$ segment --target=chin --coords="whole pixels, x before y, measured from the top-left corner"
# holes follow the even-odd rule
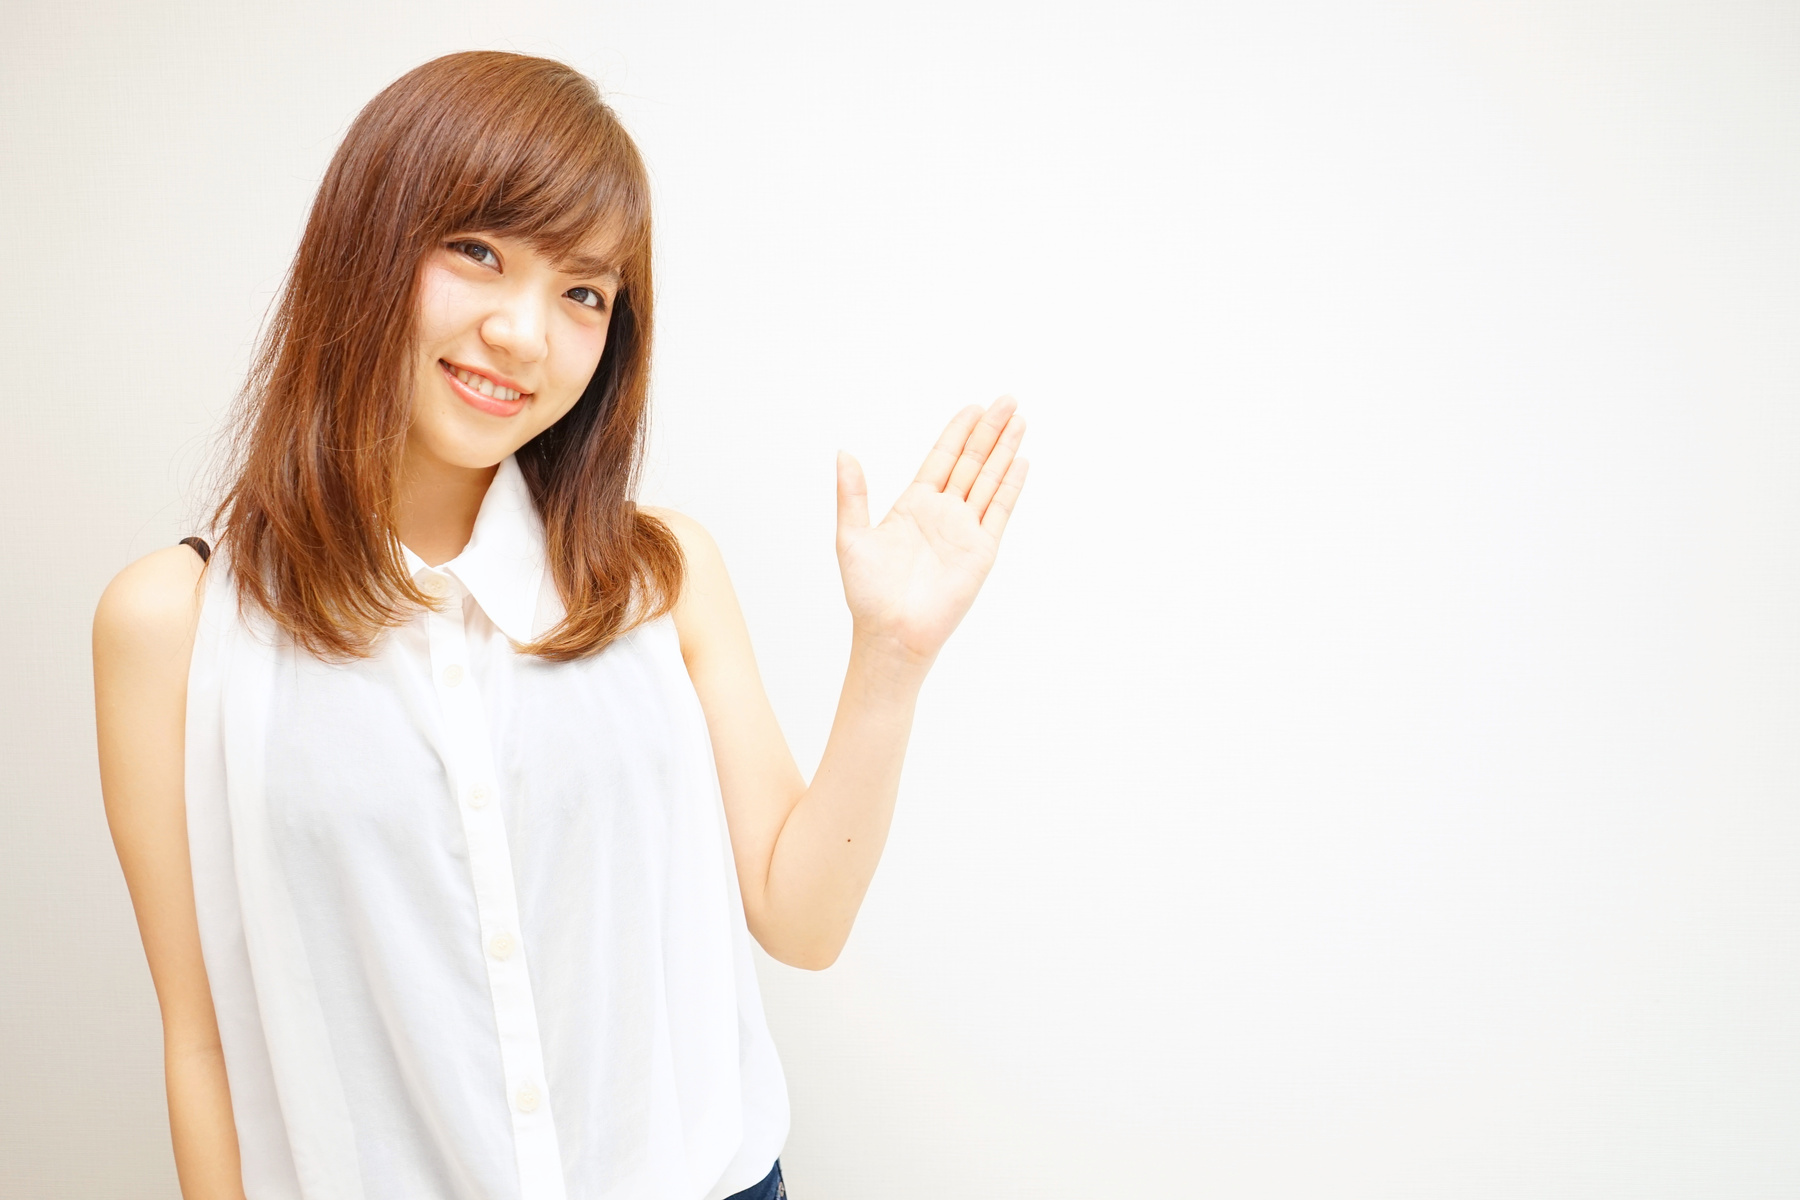
[[[473,423],[460,420],[427,419],[416,422],[410,436],[417,450],[449,466],[471,470],[482,470],[495,467],[538,432],[521,424],[515,429],[485,429],[468,427]]]

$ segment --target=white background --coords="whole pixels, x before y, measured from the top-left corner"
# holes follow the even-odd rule
[[[990,584],[927,686],[890,848],[842,962],[818,976],[763,963],[764,991],[795,1099],[786,1163],[795,1200],[1024,1197],[1793,1197],[1800,1186],[1800,10],[1778,3],[1168,4],[68,3],[8,3],[0,189],[5,634],[0,919],[0,1195],[173,1198],[154,1001],[99,805],[86,636],[97,593],[124,563],[193,529],[193,486],[331,151],[358,107],[403,70],[449,50],[493,46],[561,56],[597,78],[644,150],[657,186],[660,306],[650,498],[698,516],[725,547],[782,722],[808,770],[823,746],[848,634],[831,548],[833,451],[859,453],[883,509],[954,408],[1013,391],[1030,417],[1033,476]]]

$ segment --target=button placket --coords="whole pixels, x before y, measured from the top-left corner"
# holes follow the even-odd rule
[[[445,586],[450,601],[442,610],[425,613],[433,676],[445,723],[445,749],[453,785],[464,802],[457,805],[465,836],[481,938],[514,1133],[523,1200],[563,1200],[561,1157],[544,1080],[543,1055],[524,947],[518,938],[519,914],[503,812],[496,799],[490,730],[478,688],[467,668],[470,657],[460,589]]]

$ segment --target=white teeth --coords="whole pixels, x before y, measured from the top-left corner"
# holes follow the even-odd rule
[[[451,366],[452,374],[466,385],[486,396],[507,401],[517,401],[523,393],[500,386],[483,376],[478,375],[458,367]]]

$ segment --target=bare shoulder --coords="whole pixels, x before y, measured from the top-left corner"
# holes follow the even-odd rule
[[[718,553],[716,544],[702,524],[686,514],[671,508],[656,506],[644,506],[642,511],[665,524],[675,533],[685,552],[692,553],[696,551],[714,555]]]
[[[742,620],[721,552],[708,531],[694,518],[672,509],[646,506],[643,511],[666,524],[680,543],[686,564],[681,593],[674,614],[684,657],[692,669],[699,658],[709,658],[724,634],[728,640]]]
[[[112,580],[100,598],[94,617],[93,640],[96,668],[127,660],[148,668],[170,659],[184,662],[183,651],[190,647],[200,612],[202,562],[190,547],[178,545],[157,550],[128,565]]]
[[[643,511],[666,525],[676,536],[686,560],[688,578],[683,590],[684,603],[689,597],[690,590],[703,592],[725,577],[723,558],[715,541],[701,523],[686,514],[670,508],[646,506]]]

